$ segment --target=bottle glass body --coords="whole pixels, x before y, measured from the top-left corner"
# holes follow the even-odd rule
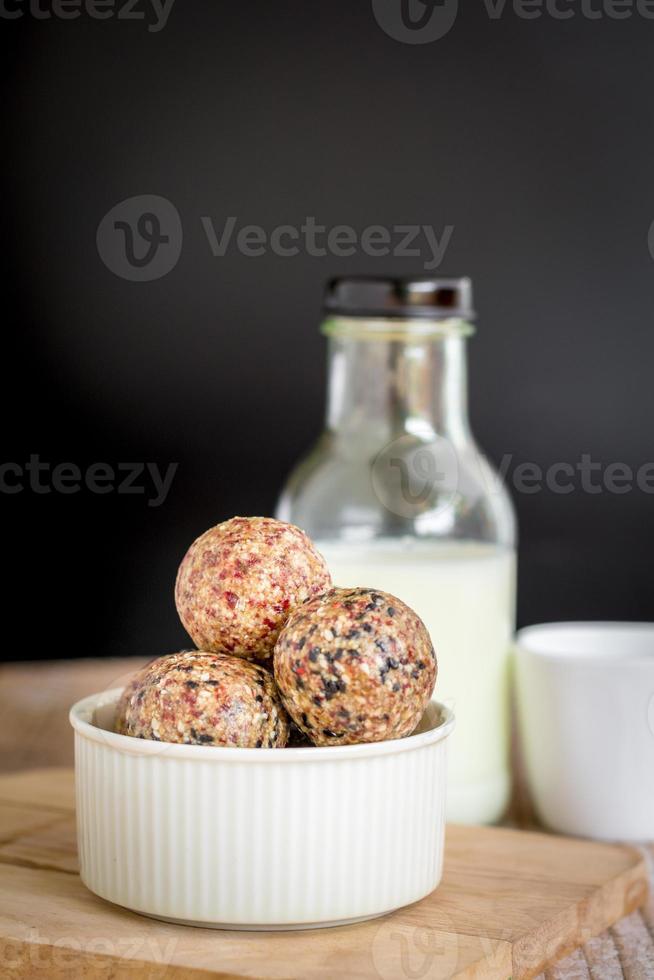
[[[276,515],[305,529],[328,560],[336,586],[372,586],[394,594],[417,610],[432,635],[439,666],[435,697],[453,707],[458,723],[451,740],[448,788],[448,819],[468,823],[489,823],[501,818],[509,797],[509,651],[515,624],[515,520],[512,505],[500,480],[475,443],[467,416],[466,339],[473,331],[469,323],[458,319],[426,321],[330,317],[322,328],[330,340],[326,427],[312,451],[295,467],[280,498]]]

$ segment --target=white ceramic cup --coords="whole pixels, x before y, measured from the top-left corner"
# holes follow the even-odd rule
[[[545,825],[563,833],[609,840],[654,840],[654,624],[600,623],[561,623],[528,627],[517,634],[515,658],[519,724],[527,779],[537,813]]]

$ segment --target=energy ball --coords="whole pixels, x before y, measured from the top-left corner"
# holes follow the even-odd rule
[[[437,672],[436,656],[426,627],[416,613],[394,596],[372,589],[352,589],[334,588],[323,595],[309,600],[290,617],[277,642],[274,657],[275,676],[285,707],[297,726],[318,746],[370,742],[401,738],[411,733],[418,724],[433,691]]]
[[[295,526],[265,517],[235,517],[207,531],[192,544],[179,568],[175,589],[176,606],[183,625],[197,646],[204,650],[231,654],[249,659],[270,659],[278,636],[290,613],[307,599],[323,592],[331,586],[331,578],[325,562],[305,533]]]
[[[114,721],[114,731],[120,734],[127,734],[127,711],[131,701],[132,695],[138,691],[142,675],[153,661],[136,671],[131,677],[123,690],[117,705]]]
[[[254,748],[283,748],[286,744],[289,732],[289,721],[270,672],[241,658],[201,651],[190,651],[159,658],[140,671],[124,691],[118,706],[116,727],[121,733],[144,739],[190,744]]]

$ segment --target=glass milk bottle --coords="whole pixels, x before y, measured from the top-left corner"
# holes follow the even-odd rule
[[[326,425],[313,450],[295,467],[280,498],[277,516],[305,528],[326,557],[337,586],[372,586],[402,598],[419,613],[431,633],[439,664],[435,696],[452,706],[458,718],[449,757],[448,819],[468,823],[494,822],[501,817],[509,798],[509,648],[515,624],[515,520],[511,502],[499,478],[475,444],[467,414],[466,343],[474,331],[470,280],[464,279],[349,279],[334,280],[327,288],[323,331],[330,343]]]

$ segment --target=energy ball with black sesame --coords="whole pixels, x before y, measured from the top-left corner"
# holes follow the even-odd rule
[[[164,742],[250,748],[284,748],[289,732],[289,720],[281,702],[274,680],[270,672],[241,658],[201,651],[192,651],[159,658],[140,671],[124,691],[117,708],[117,730],[126,735]]]
[[[331,578],[325,561],[306,534],[297,527],[270,518],[258,517],[236,517],[207,531],[192,544],[179,568],[175,590],[176,606],[184,627],[200,649],[231,654],[249,659],[270,659],[278,636],[290,613],[307,599],[323,592],[331,586]]]
[[[318,746],[371,742],[401,738],[411,733],[419,723],[433,690],[437,672],[436,656],[426,627],[416,613],[400,600],[386,593],[366,588],[347,589],[336,588],[307,602],[290,617],[277,642],[274,657],[274,673],[285,707],[297,726]]]

